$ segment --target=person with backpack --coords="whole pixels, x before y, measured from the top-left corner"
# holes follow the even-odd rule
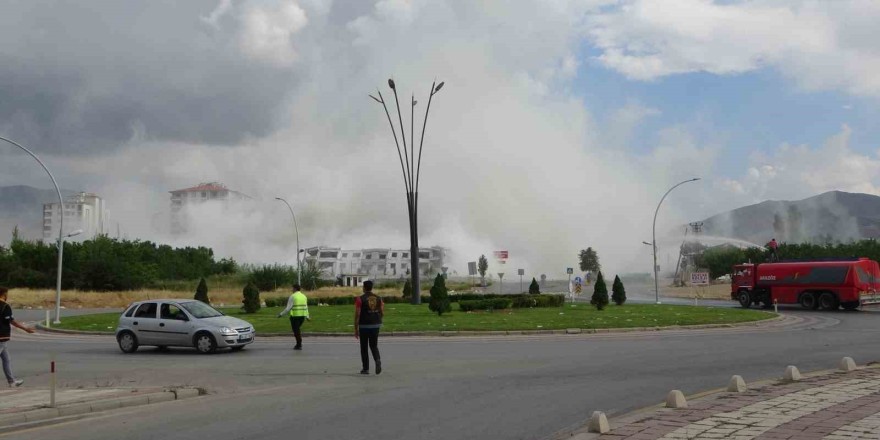
[[[379,374],[383,371],[378,346],[378,337],[384,315],[384,303],[382,298],[372,292],[373,282],[368,280],[363,283],[363,295],[355,299],[355,306],[354,325],[355,337],[359,339],[362,364],[362,369],[359,374],[369,375],[369,358],[368,347],[375,362],[375,374]]]
[[[11,327],[13,326],[30,333],[34,333],[33,329],[19,323],[14,319],[11,306],[7,303],[8,295],[8,288],[0,286],[0,359],[9,387],[19,387],[23,384],[23,380],[15,378],[13,374],[7,345],[11,337]]]

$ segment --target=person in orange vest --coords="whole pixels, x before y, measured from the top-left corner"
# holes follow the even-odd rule
[[[359,339],[362,364],[361,374],[369,374],[369,361],[368,346],[375,362],[375,372],[378,376],[382,371],[382,367],[378,345],[378,337],[384,315],[384,304],[383,299],[372,292],[373,282],[368,280],[363,283],[363,294],[355,300],[354,330],[356,339]]]

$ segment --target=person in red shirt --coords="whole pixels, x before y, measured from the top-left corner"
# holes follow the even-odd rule
[[[17,322],[12,315],[12,307],[7,303],[8,293],[8,289],[4,287],[0,286],[0,359],[9,387],[18,387],[22,385],[23,381],[14,377],[11,366],[11,363],[7,346],[11,336],[11,326],[17,327],[29,333],[34,333],[34,330]]]
[[[355,299],[355,306],[354,325],[355,337],[359,339],[362,364],[361,374],[369,374],[369,361],[368,346],[376,365],[375,371],[377,375],[383,371],[378,346],[378,337],[384,315],[384,304],[383,299],[372,292],[373,282],[368,280],[363,283],[363,295]]]

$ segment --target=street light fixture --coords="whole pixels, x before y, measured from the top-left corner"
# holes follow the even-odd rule
[[[62,195],[59,187],[53,175],[41,160],[35,154],[25,147],[7,138],[0,137],[1,140],[11,144],[19,148],[35,159],[46,172],[49,176],[56,190],[59,201],[60,216],[59,225],[59,232],[57,241],[58,249],[58,262],[56,282],[55,324],[60,324],[60,312],[61,292],[62,272],[63,244],[64,235],[63,230],[64,204]]]
[[[663,196],[657,206],[654,216],[652,230],[652,243],[643,243],[651,245],[653,249],[653,260],[654,266],[653,268],[655,284],[655,300],[656,304],[661,304],[659,297],[659,282],[657,260],[656,226],[657,216],[661,205],[670,192],[679,186],[683,184],[700,180],[700,178],[693,178],[681,182],[671,187]]]
[[[397,149],[404,182],[407,201],[410,235],[410,265],[411,283],[413,291],[412,298],[412,304],[420,304],[420,279],[418,233],[418,194],[420,175],[420,168],[426,125],[433,96],[440,91],[444,83],[432,83],[424,119],[418,151],[418,159],[416,159],[414,123],[414,109],[417,103],[413,95],[411,98],[411,127],[410,146],[406,143],[405,128],[402,118],[396,85],[393,79],[388,79],[388,86],[393,90],[396,106],[401,139],[399,143],[396,130],[389,111],[381,92],[377,90],[378,96],[369,95],[373,100],[382,105],[387,117]]]
[[[301,272],[302,268],[300,262],[300,252],[301,252],[298,232],[298,228],[296,218],[293,210],[290,204],[285,199],[280,197],[276,197],[275,199],[284,203],[288,208],[292,216],[295,228],[296,242],[296,247],[297,251],[296,255],[297,263],[297,284],[301,286]]]

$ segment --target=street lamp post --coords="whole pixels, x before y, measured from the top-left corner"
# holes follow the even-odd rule
[[[301,286],[301,272],[302,268],[300,262],[300,245],[298,232],[298,228],[296,218],[293,210],[291,206],[285,199],[280,197],[276,197],[275,199],[283,202],[288,208],[292,216],[295,228],[296,243],[297,275],[297,284]]]
[[[418,151],[418,158],[416,159],[414,124],[414,111],[417,101],[411,96],[411,127],[410,145],[407,146],[404,123],[402,119],[396,86],[394,80],[389,78],[388,83],[394,94],[400,132],[400,143],[388,108],[380,91],[377,90],[379,96],[368,95],[374,100],[382,105],[386,114],[398,152],[399,160],[403,176],[407,202],[410,237],[410,269],[412,289],[412,304],[420,304],[420,280],[418,230],[418,194],[420,174],[420,166],[426,126],[432,98],[444,86],[444,82],[432,83],[425,114]]]
[[[60,189],[53,175],[41,160],[35,154],[25,147],[7,138],[0,137],[0,139],[17,147],[24,151],[36,160],[49,176],[56,190],[59,201],[60,214],[59,229],[57,244],[58,250],[56,288],[55,318],[54,323],[59,325],[60,321],[60,308],[61,294],[62,272],[63,250],[63,238],[64,240],[63,227],[64,207],[63,198]]]
[[[653,269],[655,282],[655,300],[656,304],[661,304],[659,298],[659,284],[657,260],[656,226],[657,216],[661,205],[670,192],[679,186],[689,182],[692,182],[700,180],[700,178],[693,178],[681,182],[671,187],[663,196],[657,206],[654,216],[652,230],[652,235],[653,261],[654,265]]]

